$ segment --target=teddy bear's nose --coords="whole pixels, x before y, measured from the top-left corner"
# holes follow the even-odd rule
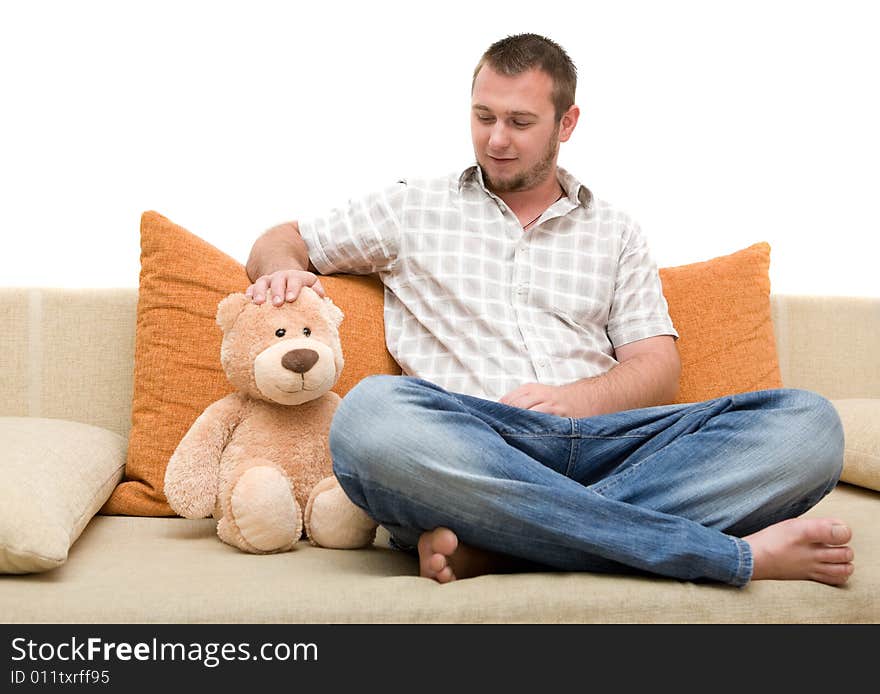
[[[304,373],[311,369],[320,357],[316,351],[309,349],[296,349],[288,352],[283,356],[281,362],[283,367],[296,373]]]

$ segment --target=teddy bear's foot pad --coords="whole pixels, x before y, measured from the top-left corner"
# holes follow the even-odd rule
[[[373,543],[376,534],[377,524],[362,510],[351,502],[334,477],[323,480],[313,489],[305,509],[304,518],[307,535],[311,543],[317,546],[336,549],[352,549],[364,547]]]
[[[255,466],[246,470],[236,482],[230,499],[232,515],[243,539],[256,550],[262,552],[274,552],[287,550],[300,538],[302,530],[301,512],[294,496],[289,478],[276,468],[267,466]]]

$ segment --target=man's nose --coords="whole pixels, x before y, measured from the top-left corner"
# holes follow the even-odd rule
[[[499,121],[494,124],[490,133],[489,140],[489,148],[495,151],[504,150],[509,144],[509,135],[505,124]]]

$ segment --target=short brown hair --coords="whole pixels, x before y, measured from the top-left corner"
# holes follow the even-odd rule
[[[552,99],[554,104],[556,120],[559,121],[567,110],[574,104],[577,79],[576,67],[568,55],[557,43],[546,37],[530,33],[509,36],[492,44],[482,56],[474,71],[472,85],[472,89],[479,71],[487,64],[499,73],[510,76],[515,76],[534,68],[540,69],[551,77],[553,81]]]

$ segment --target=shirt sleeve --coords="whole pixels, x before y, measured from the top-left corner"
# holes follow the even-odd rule
[[[607,328],[609,339],[615,348],[630,342],[660,335],[670,335],[677,339],[678,335],[669,315],[667,302],[663,293],[658,270],[638,225],[628,224],[624,233],[622,249],[617,270],[614,293]]]
[[[298,222],[300,234],[306,244],[311,262],[321,274],[343,273],[356,274],[370,274],[390,269],[397,259],[400,245],[402,210],[406,195],[406,182],[400,181],[393,185],[333,210],[327,215]]]

